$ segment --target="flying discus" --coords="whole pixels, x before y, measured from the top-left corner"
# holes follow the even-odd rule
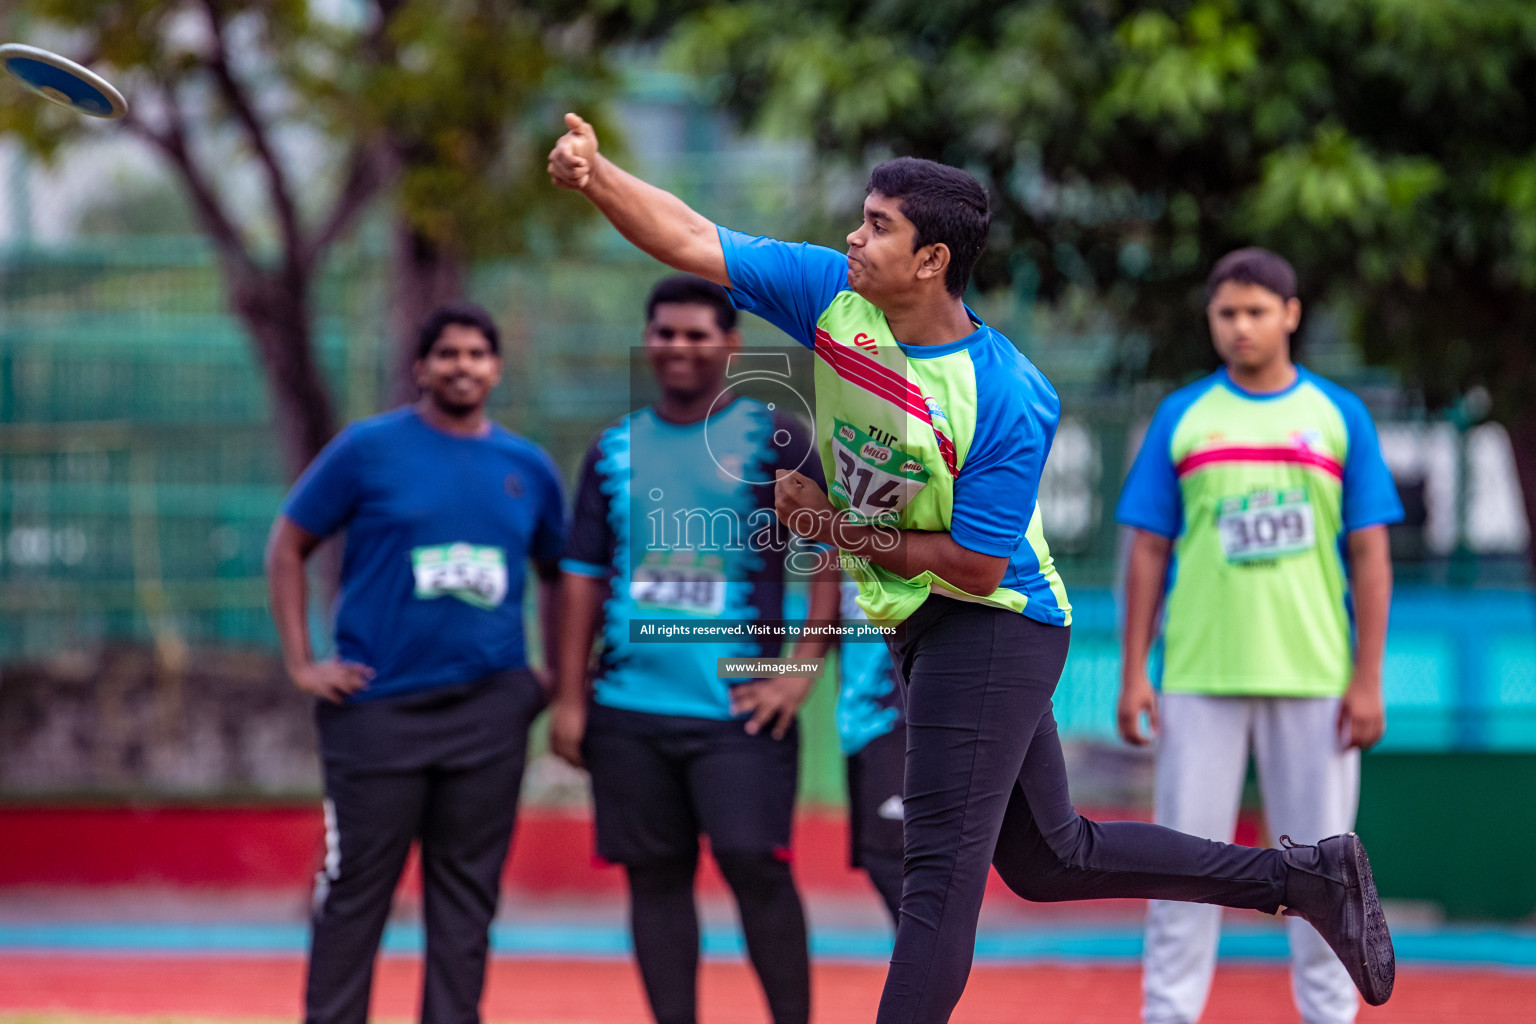
[[[111,119],[121,118],[129,112],[127,102],[119,91],[94,72],[68,59],[43,49],[21,44],[0,44],[0,66],[27,88],[49,100],[89,116]]]

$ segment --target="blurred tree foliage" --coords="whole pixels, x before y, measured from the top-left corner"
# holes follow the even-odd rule
[[[560,239],[585,207],[548,187],[544,171],[548,143],[569,105],[600,111],[613,83],[601,56],[608,35],[638,25],[624,6],[594,14],[556,0],[359,0],[323,4],[300,0],[13,0],[0,11],[0,36],[55,48],[105,72],[126,93],[134,110],[126,122],[101,125],[5,86],[0,130],[15,133],[46,158],[79,138],[126,130],[160,155],[184,190],[199,226],[212,242],[227,284],[230,306],[247,326],[271,385],[276,426],[291,473],[297,474],[337,429],[336,410],[315,358],[313,291],[322,260],[380,198],[392,198],[396,239],[392,301],[396,332],[404,344],[425,309],[458,291],[463,263],[483,255],[518,251],[534,239]]]
[[[1126,368],[1178,380],[1213,362],[1202,317],[1204,273],[1221,253],[1248,243],[1272,246],[1296,263],[1307,299],[1350,311],[1349,327],[1371,361],[1395,366],[1437,406],[1452,405],[1471,387],[1486,387],[1513,439],[1528,511],[1536,515],[1536,5],[1524,0],[1173,0],[950,0],[752,0],[713,4],[690,19],[674,41],[678,52],[748,124],[809,138],[823,156],[860,166],[883,154],[913,154],[971,168],[990,184],[997,210],[992,246],[978,275],[983,288],[1023,278],[1047,300],[1076,287],[1090,290],[1125,326],[1151,340],[1150,359]]]

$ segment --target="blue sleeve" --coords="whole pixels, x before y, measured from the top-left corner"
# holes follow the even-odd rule
[[[1182,496],[1171,451],[1173,430],[1189,405],[1172,396],[1158,407],[1124,483],[1116,510],[1116,521],[1123,525],[1140,529],[1171,539],[1179,537],[1183,528]]]
[[[1395,482],[1382,456],[1377,431],[1366,407],[1354,394],[1346,392],[1334,396],[1346,425],[1348,444],[1342,484],[1342,519],[1345,532],[1403,521],[1404,512]]]
[[[954,484],[950,532],[953,539],[964,548],[986,555],[1008,557],[1016,551],[1036,509],[1040,479],[1060,416],[1060,403],[1052,391],[1016,396],[1006,396],[985,402],[978,392],[979,417],[975,436]]]
[[[834,250],[808,243],[788,243],[768,238],[752,236],[720,227],[719,235],[731,284],[728,291],[736,308],[759,315],[807,347],[814,347],[816,321],[834,297],[847,286],[846,256]]]
[[[354,514],[361,494],[365,469],[363,447],[354,428],[347,428],[327,445],[306,469],[289,493],[282,506],[281,513],[308,532],[320,537],[326,537],[341,529]]]
[[[564,551],[566,532],[563,491],[559,473],[549,455],[541,449],[535,449],[542,493],[542,498],[528,557],[539,563],[547,565],[558,562]]]

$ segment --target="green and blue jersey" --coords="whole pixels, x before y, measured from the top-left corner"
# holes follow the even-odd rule
[[[1223,369],[1167,397],[1157,410],[1121,493],[1117,521],[1175,540],[1164,613],[1161,687],[1167,692],[1298,697],[1338,697],[1346,687],[1353,669],[1346,536],[1349,532],[1399,521],[1404,513],[1368,411],[1356,395],[1300,367],[1294,384],[1278,392],[1253,394],[1239,387]]]
[[[884,642],[870,640],[852,641],[843,639],[838,651],[839,689],[834,715],[842,753],[852,757],[874,740],[893,731],[903,718],[903,700],[889,648]],[[863,621],[867,618],[857,603],[859,591],[856,583],[844,582],[841,588],[841,617],[844,624]]]
[[[798,550],[809,554],[813,547],[785,529],[774,514],[773,479],[778,469],[798,469],[821,482],[806,425],[757,401],[738,396],[705,420],[689,424],[670,423],[650,407],[630,414],[603,431],[588,452],[582,466],[563,571],[609,582],[601,629],[601,664],[592,689],[595,702],[616,709],[715,720],[731,719],[729,680],[717,678],[717,659],[778,656],[781,638],[655,643],[632,639],[631,621],[666,619],[707,620],[735,623],[777,622],[783,618],[786,563]]]
[[[738,308],[758,314],[816,352],[816,438],[832,504],[857,522],[949,534],[962,548],[1008,559],[1003,581],[991,594],[969,594],[932,572],[896,573],[867,562],[848,566],[860,587],[859,603],[873,621],[905,620],[934,591],[954,598],[1007,608],[1049,625],[1070,625],[1070,604],[1044,538],[1037,498],[1040,478],[1060,416],[1060,401],[1047,379],[1008,339],[973,317],[977,329],[962,339],[940,346],[906,345],[894,339],[883,312],[848,287],[846,256],[826,247],[754,237],[721,228],[719,234],[731,283],[729,292]]]

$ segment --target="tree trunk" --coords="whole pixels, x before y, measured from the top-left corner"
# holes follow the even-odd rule
[[[266,375],[273,404],[273,420],[289,480],[296,479],[337,431],[335,404],[320,371],[314,347],[310,286],[305,275],[262,271],[232,283],[232,307],[250,332]]]
[[[390,393],[393,405],[414,401],[418,396],[412,366],[416,360],[419,328],[428,315],[441,304],[463,299],[464,276],[461,259],[458,254],[402,220],[396,227],[391,314],[395,351]]]
[[[1532,562],[1533,570],[1536,570],[1536,410],[1526,403],[1506,426],[1512,450],[1528,525],[1528,556]]]

